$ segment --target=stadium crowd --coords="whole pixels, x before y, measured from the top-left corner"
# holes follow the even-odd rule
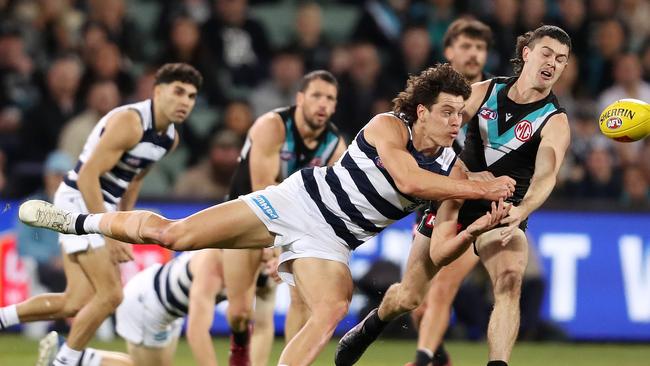
[[[226,191],[246,132],[256,117],[271,108],[291,104],[302,73],[319,68],[328,69],[339,78],[341,89],[334,121],[349,140],[373,114],[390,109],[391,96],[403,87],[407,76],[442,60],[442,37],[449,23],[461,16],[475,17],[490,25],[495,35],[485,70],[494,75],[512,75],[510,63],[516,36],[541,24],[555,24],[568,31],[575,45],[569,66],[553,90],[567,110],[572,128],[572,143],[553,198],[607,199],[625,206],[648,207],[650,200],[650,141],[616,145],[598,134],[598,111],[615,100],[626,97],[650,101],[650,25],[646,18],[650,11],[649,0],[459,0],[300,1],[296,0],[187,0],[181,1],[125,0],[0,0],[0,193],[7,198],[22,198],[41,187],[44,161],[57,148],[75,158],[98,117],[120,104],[148,98],[155,68],[165,62],[186,62],[196,66],[206,79],[194,112],[182,129],[180,147],[147,177],[142,196],[219,200]]]

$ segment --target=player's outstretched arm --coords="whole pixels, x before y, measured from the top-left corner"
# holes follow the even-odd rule
[[[195,360],[197,365],[217,366],[217,360],[210,332],[214,317],[215,299],[223,287],[222,254],[222,249],[205,249],[194,255],[190,266],[193,275],[193,279],[190,291],[189,310],[186,335]]]
[[[430,255],[433,262],[436,266],[441,267],[450,263],[456,259],[465,252],[470,244],[475,241],[478,236],[498,225],[501,220],[506,217],[511,209],[512,205],[506,203],[502,200],[491,203],[491,211],[476,220],[465,229],[457,233],[457,221],[458,211],[461,206],[458,201],[449,200],[442,203],[438,210],[434,227],[431,238]]]
[[[486,182],[453,179],[421,169],[406,148],[408,133],[402,122],[395,117],[387,115],[378,115],[372,119],[364,131],[364,137],[376,148],[383,165],[393,179],[399,190],[403,193],[424,199],[431,200],[462,199],[481,199],[496,200],[509,197],[514,190],[515,181],[507,176],[502,176]]]
[[[254,191],[263,189],[271,185],[278,184],[278,178],[280,171],[280,151],[285,138],[285,128],[279,115],[273,112],[269,112],[259,117],[249,131],[250,144],[249,163],[249,172],[251,180],[251,189]]]

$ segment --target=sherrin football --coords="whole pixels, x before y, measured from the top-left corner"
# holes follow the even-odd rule
[[[602,112],[599,119],[599,123],[600,131],[607,137],[614,140],[622,142],[630,142],[639,140],[645,138],[650,132],[650,104],[636,99],[621,99],[606,107]]]

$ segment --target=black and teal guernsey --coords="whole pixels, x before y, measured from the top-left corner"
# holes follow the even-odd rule
[[[296,106],[291,106],[276,109],[272,111],[281,117],[285,131],[285,139],[280,152],[280,171],[276,181],[280,182],[301,168],[322,166],[326,165],[336,150],[341,135],[335,125],[330,120],[318,139],[318,144],[312,149],[307,147],[299,133],[294,118]],[[229,197],[233,199],[252,192],[252,188],[249,164],[249,155],[252,142],[249,134],[241,151],[239,159],[239,165],[233,177]]]
[[[492,79],[475,119],[469,123],[463,151],[459,156],[471,172],[488,171],[495,176],[507,175],[516,180],[515,193],[507,200],[518,206],[528,190],[534,171],[537,152],[541,141],[541,131],[552,116],[565,112],[552,92],[541,100],[519,105],[508,98],[507,93],[518,78],[514,77],[507,78],[500,77]],[[490,210],[490,202],[483,200],[465,201],[460,213],[463,223],[469,223]]]

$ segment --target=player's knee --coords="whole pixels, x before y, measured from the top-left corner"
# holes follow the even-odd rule
[[[447,282],[439,281],[432,284],[431,291],[430,301],[440,304],[450,304],[453,300],[457,291],[457,287]]]
[[[233,307],[233,309],[228,308],[228,316],[230,324],[246,324],[250,321],[252,313],[250,307],[239,306],[241,307]]]
[[[494,285],[494,289],[495,295],[515,295],[520,293],[523,275],[523,271],[514,268],[510,268],[502,271],[497,275],[495,281]]]
[[[104,306],[107,309],[112,312],[114,310],[120,305],[123,300],[123,291],[119,288],[112,289],[104,291],[99,295],[100,301]]]
[[[80,310],[82,309],[84,304],[80,303],[69,302],[71,303],[66,303],[63,308],[61,314],[63,318],[75,317]]]
[[[347,315],[349,308],[349,301],[345,300],[340,300],[336,301],[330,301],[325,303],[319,304],[314,306],[312,310],[312,317],[319,317],[325,320],[328,325],[326,326],[333,328]]]
[[[422,302],[422,295],[416,295],[408,296],[405,292],[403,296],[402,294],[399,299],[398,304],[400,312],[406,312],[411,311],[419,307]]]

